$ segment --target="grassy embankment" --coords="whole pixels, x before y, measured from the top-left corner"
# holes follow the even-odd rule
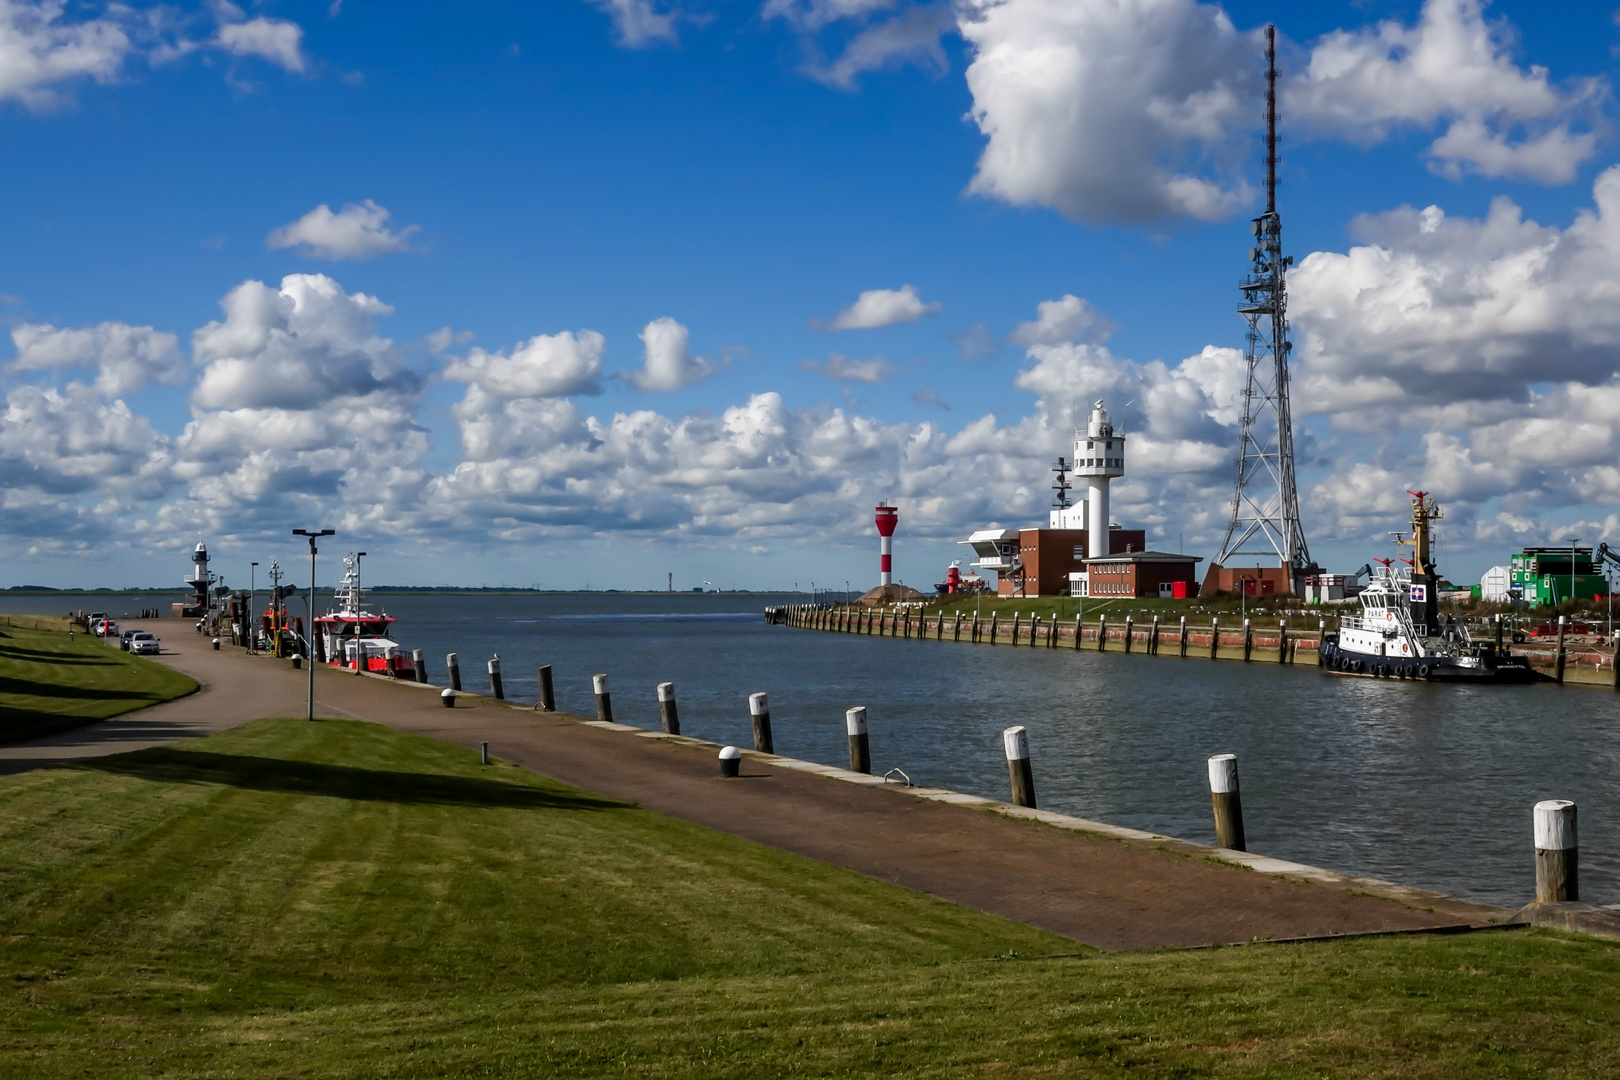
[[[1584,1076],[1620,1074],[1620,945],[1536,931],[1104,956],[1030,929],[577,791],[443,744],[354,722],[263,721],[205,741],[0,779],[0,960],[8,974],[0,1007],[0,1072],[9,1077],[508,1076],[702,1077],[872,1074],[1006,1076]]]
[[[198,689],[194,680],[161,664],[119,650],[82,631],[69,636],[66,618],[12,616],[4,617],[11,625],[0,626],[0,743],[10,743],[60,731],[188,694]]]

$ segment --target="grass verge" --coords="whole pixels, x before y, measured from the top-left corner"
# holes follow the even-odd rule
[[[70,728],[182,696],[198,689],[193,679],[163,665],[104,644],[92,635],[14,625],[0,629],[0,743],[16,742]],[[15,623],[24,623],[23,617],[13,617]]]
[[[1589,1076],[1620,1074],[1620,1046],[1610,1021],[1620,1003],[1620,946],[1542,931],[1032,960],[1082,949],[1044,933],[562,786],[505,765],[480,768],[472,752],[358,722],[263,721],[203,741],[0,779],[0,1073],[9,1077],[810,1076]]]

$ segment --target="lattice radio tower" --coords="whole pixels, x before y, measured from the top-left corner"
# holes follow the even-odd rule
[[[1250,249],[1251,271],[1239,286],[1244,297],[1237,310],[1247,319],[1247,377],[1242,416],[1242,431],[1231,520],[1215,563],[1226,565],[1245,556],[1277,559],[1281,565],[1302,572],[1312,565],[1300,521],[1295,471],[1288,383],[1289,340],[1286,313],[1285,270],[1294,260],[1282,255],[1281,222],[1276,208],[1277,138],[1275,26],[1267,26],[1267,195],[1266,212],[1251,223],[1255,246]]]

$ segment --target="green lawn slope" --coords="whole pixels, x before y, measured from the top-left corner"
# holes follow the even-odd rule
[[[198,688],[194,680],[159,663],[124,652],[88,634],[11,625],[0,628],[0,743],[12,743],[70,728],[189,694]],[[12,617],[13,623],[25,623],[25,617]]]
[[[549,782],[510,766],[479,767],[475,753],[370,724],[264,720],[207,740],[0,778],[0,1076],[217,1077],[1289,1076],[1591,1076],[1620,1074],[1620,1046],[1611,1020],[1620,1004],[1620,947],[1541,931],[1104,956],[1047,934]]]

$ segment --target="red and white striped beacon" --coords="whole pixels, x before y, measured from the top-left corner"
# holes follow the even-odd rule
[[[880,535],[880,585],[885,586],[892,584],[892,537],[897,525],[898,509],[884,502],[875,507],[875,523]]]

